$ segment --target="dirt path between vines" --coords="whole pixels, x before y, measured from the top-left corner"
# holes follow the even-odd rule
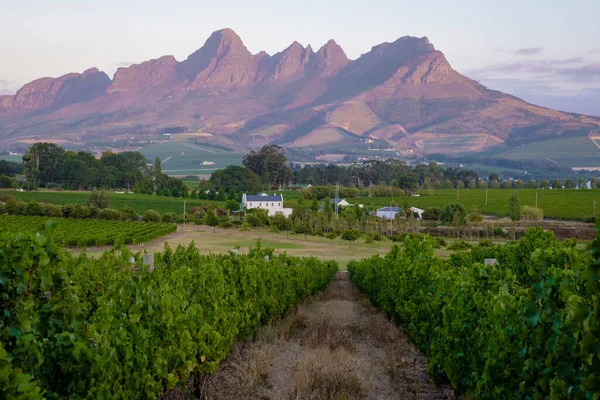
[[[289,315],[271,326],[261,328],[252,339],[236,345],[216,373],[195,383],[194,396],[209,400],[259,399],[455,399],[450,387],[438,387],[428,378],[426,358],[418,354],[402,332],[382,314],[376,310],[350,280],[347,272],[339,271],[325,292],[310,299],[299,306]],[[181,397],[189,397],[180,392]]]

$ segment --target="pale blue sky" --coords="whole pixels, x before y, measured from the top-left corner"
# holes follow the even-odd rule
[[[600,0],[503,0],[424,1],[382,0],[306,0],[299,2],[256,0],[251,1],[131,0],[0,0],[0,90],[13,90],[22,84],[41,76],[57,76],[70,72],[79,72],[94,66],[112,75],[118,66],[171,54],[181,61],[202,45],[212,31],[227,27],[234,29],[253,53],[265,50],[272,54],[285,48],[294,40],[317,49],[331,38],[335,39],[351,58],[356,58],[376,44],[406,35],[427,36],[436,47],[444,52],[454,68],[492,88],[506,91],[543,105],[577,111],[600,114]]]

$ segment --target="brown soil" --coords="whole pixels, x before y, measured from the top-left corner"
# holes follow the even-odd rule
[[[217,372],[190,385],[189,392],[171,392],[167,398],[239,399],[455,399],[452,390],[446,386],[437,387],[428,377],[426,358],[418,354],[401,330],[377,311],[350,281],[347,272],[340,271],[326,291],[302,304],[286,317],[274,324],[260,329],[253,338],[234,347]]]

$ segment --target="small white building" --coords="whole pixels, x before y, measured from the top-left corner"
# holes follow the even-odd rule
[[[344,199],[339,199],[337,204],[339,208],[340,207],[345,207],[350,205],[351,204]],[[330,201],[334,206],[336,202],[336,200],[335,199],[331,199]]]
[[[377,210],[376,213],[377,217],[384,218],[389,220],[391,219],[395,219],[396,215],[403,212],[405,208],[399,207],[393,207],[387,206],[389,207],[384,207]],[[415,207],[411,207],[410,209],[416,219],[422,219],[422,215],[425,210]]]
[[[268,216],[273,216],[278,213],[280,213],[287,217],[291,215],[293,210],[290,208],[283,208],[283,195],[268,195],[264,193],[257,195],[248,195],[244,193],[242,197],[242,208],[249,209],[260,208],[268,211]]]
[[[384,207],[377,210],[376,213],[377,217],[386,219],[391,220],[395,219],[396,215],[399,212],[403,211],[403,209],[398,207],[393,207],[387,206],[389,207]]]

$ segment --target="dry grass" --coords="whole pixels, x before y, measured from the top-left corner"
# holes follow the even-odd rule
[[[169,399],[197,398],[230,400],[239,399],[294,399],[454,399],[452,391],[446,387],[438,388],[432,383],[427,374],[426,359],[418,354],[400,330],[377,311],[349,280],[347,272],[338,273],[326,291],[313,297],[297,307],[286,317],[270,326],[261,328],[251,339],[234,347],[217,372],[190,385],[187,391],[174,391],[167,394]]]
[[[294,369],[294,382],[295,386],[294,399],[329,399],[333,400],[342,399],[362,399],[374,388],[376,379],[372,375],[369,363],[343,348],[332,350],[328,348],[317,348],[307,352],[305,356]]]

